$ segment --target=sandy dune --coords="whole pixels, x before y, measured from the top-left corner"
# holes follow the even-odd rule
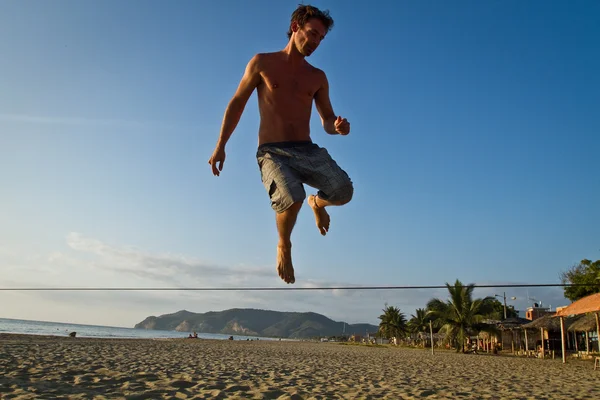
[[[439,351],[433,356],[427,351],[422,350],[344,345],[329,343],[193,340],[186,339],[148,340],[65,338],[0,334],[0,399],[64,398],[77,399],[153,399],[168,398],[191,399],[218,398],[269,399],[424,399],[590,399],[600,397],[600,371],[594,371],[592,362],[571,361],[564,366],[559,360],[539,360],[487,355],[465,355]]]

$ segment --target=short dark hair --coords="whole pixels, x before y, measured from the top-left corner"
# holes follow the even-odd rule
[[[313,6],[300,4],[295,11],[291,15],[290,27],[287,33],[288,39],[290,39],[292,35],[291,25],[294,21],[301,27],[303,27],[307,21],[313,18],[319,19],[323,24],[328,32],[333,28],[334,22],[327,9],[323,11]]]

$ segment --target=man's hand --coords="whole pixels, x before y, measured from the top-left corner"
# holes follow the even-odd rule
[[[342,118],[338,116],[334,124],[335,130],[338,134],[345,135],[349,134],[350,130],[350,124],[347,120],[346,118]]]
[[[224,147],[217,146],[208,162],[212,167],[213,175],[218,176],[220,175],[220,171],[222,171],[223,166],[226,156]],[[217,163],[219,164],[217,169]]]

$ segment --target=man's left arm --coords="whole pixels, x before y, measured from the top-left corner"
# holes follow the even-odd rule
[[[329,84],[325,73],[321,71],[322,75],[322,85],[315,94],[315,104],[320,116],[325,131],[329,134],[333,135],[337,134],[346,135],[350,132],[350,123],[344,118],[335,115],[331,103],[329,93]]]

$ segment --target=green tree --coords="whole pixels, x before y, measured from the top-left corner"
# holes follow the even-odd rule
[[[416,315],[411,313],[411,318],[408,322],[407,326],[409,331],[415,333],[427,332],[429,325],[430,317],[427,313],[428,310],[421,308],[416,309]]]
[[[498,320],[504,320],[504,306],[503,302],[502,302],[497,299],[493,299],[490,303],[492,310],[487,316],[489,319]],[[507,305],[507,318],[518,317],[518,313],[512,305]]]
[[[387,303],[383,310],[383,314],[379,316],[380,321],[379,326],[379,336],[387,338],[396,337],[398,338],[402,337],[406,334],[407,330],[406,318],[399,308],[392,306],[387,306]]]
[[[432,299],[427,303],[428,314],[435,322],[436,327],[439,327],[442,332],[446,333],[448,339],[455,347],[457,352],[464,351],[465,339],[472,333],[478,332],[486,329],[486,325],[481,322],[493,311],[493,297],[486,297],[482,299],[473,299],[474,284],[464,285],[457,279],[454,285],[446,284],[450,296],[448,300]]]
[[[574,301],[592,294],[600,292],[600,260],[592,261],[584,258],[578,265],[574,265],[569,269],[561,273],[561,282],[564,284],[574,284],[591,285],[589,286],[568,286],[564,287],[564,296],[569,300]]]

